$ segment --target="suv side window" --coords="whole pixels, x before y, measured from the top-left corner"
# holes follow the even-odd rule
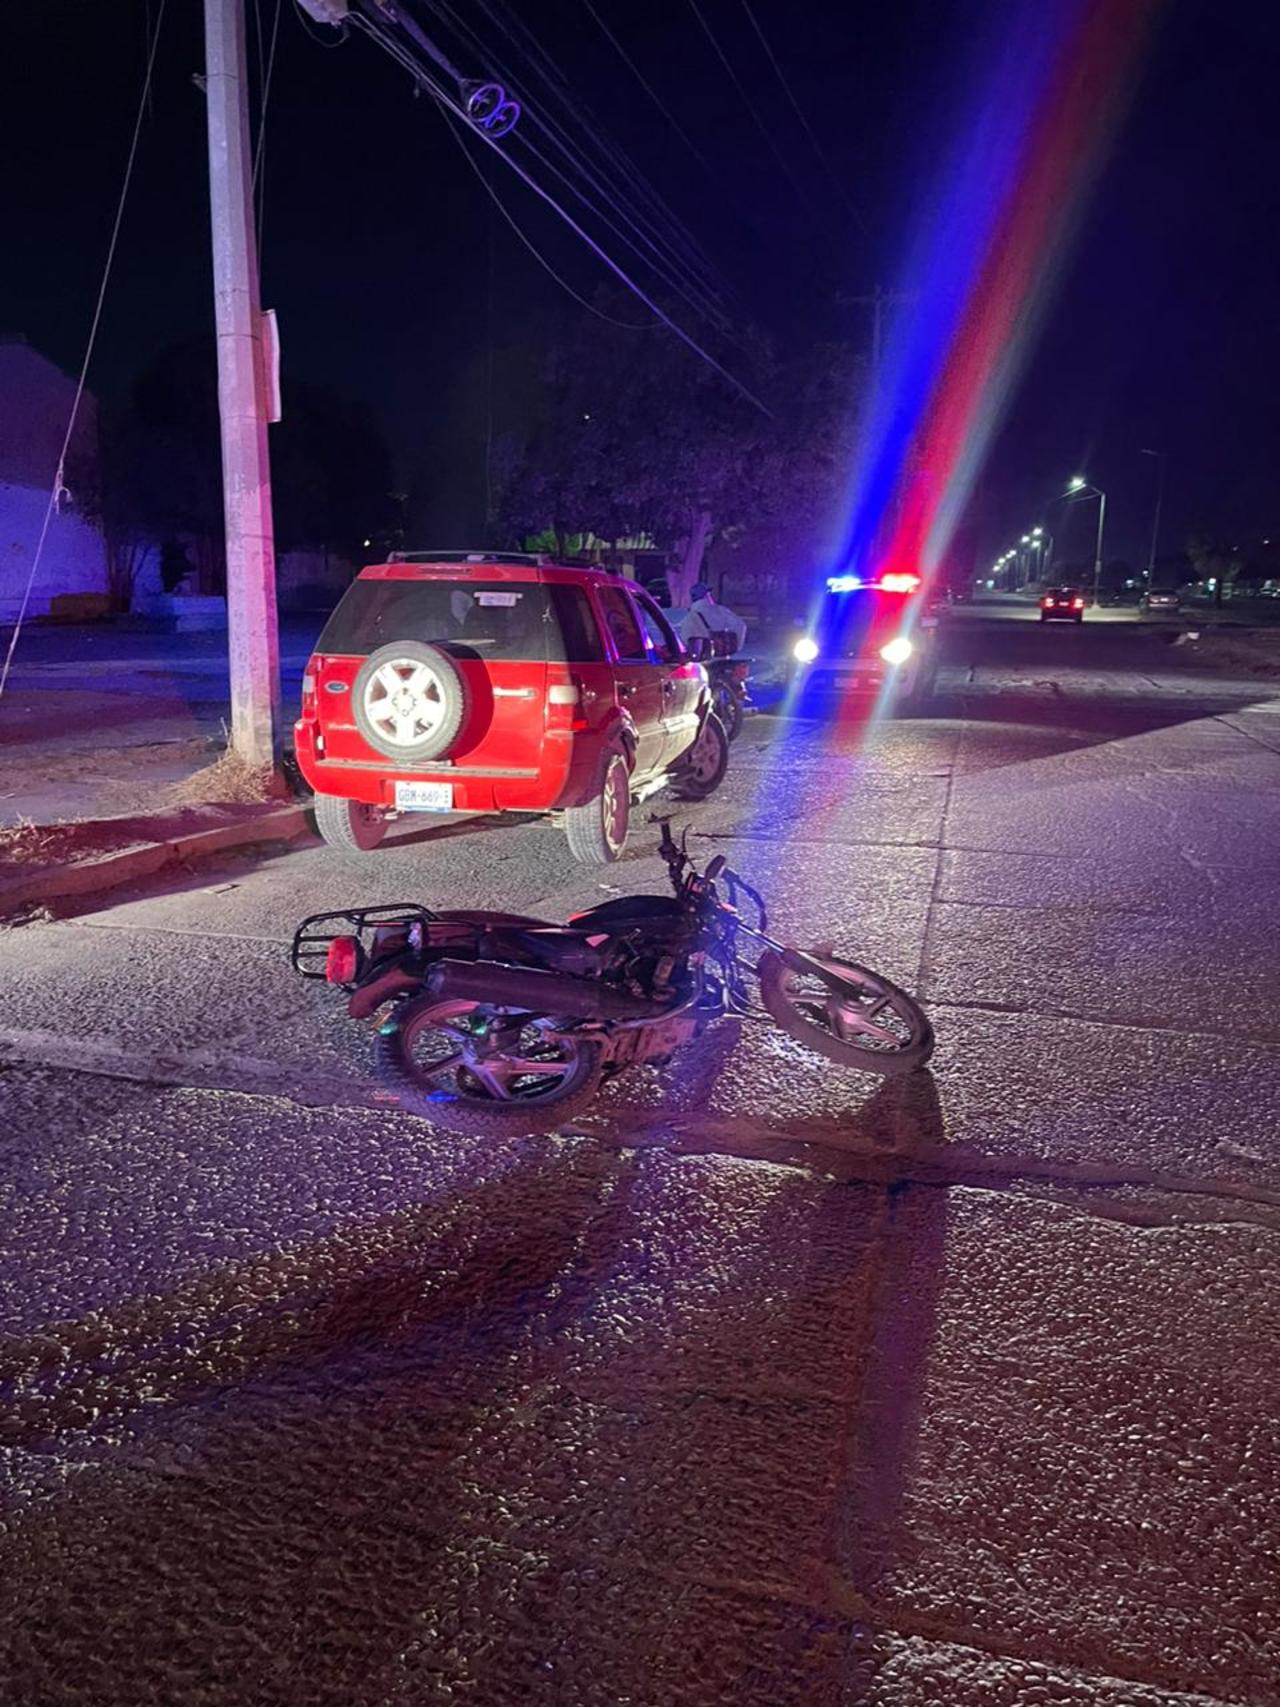
[[[600,663],[604,657],[603,645],[595,615],[585,592],[581,587],[549,582],[547,589],[562,641],[562,660],[571,663]]]
[[[682,663],[684,655],[683,649],[667,619],[655,602],[646,594],[638,590],[633,595],[646,635],[655,654],[664,664]]]
[[[649,659],[644,639],[631,602],[622,588],[598,587],[597,592],[605,623],[617,651],[620,661],[630,663],[647,663]]]

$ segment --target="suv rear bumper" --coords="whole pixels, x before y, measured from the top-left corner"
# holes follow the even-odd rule
[[[454,810],[470,813],[504,811],[545,812],[578,802],[572,739],[549,731],[543,745],[543,765],[539,768],[513,769],[442,762],[425,766],[409,766],[385,757],[371,763],[332,759],[317,752],[317,727],[305,718],[294,725],[298,765],[312,791],[394,810],[398,782],[442,783],[452,785]]]

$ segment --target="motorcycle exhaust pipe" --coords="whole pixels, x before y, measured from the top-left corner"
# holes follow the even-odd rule
[[[598,1020],[617,1020],[656,1017],[665,1011],[665,1006],[623,993],[598,982],[573,975],[491,961],[462,961],[445,959],[431,968],[424,983],[431,994],[443,1000],[465,1000],[559,1017]]]

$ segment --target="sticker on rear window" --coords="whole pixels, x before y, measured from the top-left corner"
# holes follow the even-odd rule
[[[482,607],[514,607],[519,601],[522,595],[516,592],[500,591],[479,591],[474,596],[477,604]]]

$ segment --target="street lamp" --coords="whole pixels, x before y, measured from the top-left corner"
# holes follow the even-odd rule
[[[1093,598],[1093,608],[1098,608],[1100,601],[1100,580],[1102,568],[1102,559],[1106,496],[1102,490],[1090,484],[1082,476],[1076,475],[1070,480],[1067,490],[1069,494],[1081,496],[1095,495],[1099,501],[1098,524],[1096,541]]]

